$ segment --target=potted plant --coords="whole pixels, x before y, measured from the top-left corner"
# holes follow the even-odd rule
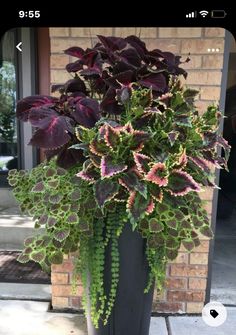
[[[14,193],[20,204],[21,210],[33,216],[36,228],[45,227],[45,234],[26,239],[24,249],[18,260],[23,263],[33,259],[46,270],[53,264],[62,263],[64,254],[78,251],[75,263],[75,275],[80,274],[84,289],[83,303],[87,316],[89,334],[115,334],[148,335],[154,282],[159,290],[164,283],[166,262],[176,258],[181,242],[189,252],[200,243],[198,233],[211,237],[212,233],[206,211],[198,194],[207,186],[215,187],[213,168],[225,167],[229,151],[229,145],[218,132],[220,116],[217,106],[209,106],[204,115],[199,115],[193,101],[197,91],[182,86],[179,77],[188,75],[181,67],[180,57],[157,49],[148,51],[144,43],[134,35],[123,38],[98,36],[99,42],[92,48],[84,50],[79,47],[71,47],[64,52],[79,59],[65,67],[74,77],[63,85],[55,85],[52,91],[59,90],[61,97],[33,96],[22,99],[17,106],[17,117],[23,121],[29,121],[36,129],[29,144],[43,148],[47,159],[30,171],[10,170],[9,182],[14,188]],[[217,153],[218,145],[224,148],[226,157],[219,157]]]

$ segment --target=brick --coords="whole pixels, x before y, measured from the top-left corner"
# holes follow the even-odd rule
[[[65,66],[69,63],[69,57],[67,55],[63,55],[59,54],[60,55],[53,54],[50,58],[50,62],[51,68],[60,68],[58,69],[63,68],[64,70]]]
[[[200,278],[189,278],[188,288],[194,290],[194,289],[199,290],[204,290],[206,289],[207,281],[206,279]]]
[[[176,258],[176,259],[169,263],[182,264],[180,263],[184,264],[188,264],[189,256],[185,251],[185,253],[179,252]]]
[[[190,254],[190,264],[197,264],[201,265],[208,264],[208,253],[198,253],[194,252]]]
[[[52,272],[51,277],[52,284],[68,284],[69,276],[69,274],[67,273],[53,273]]]
[[[184,53],[189,54],[187,53],[194,54],[207,54],[208,52],[208,48],[216,48],[220,49],[220,53],[223,53],[224,51],[224,40],[222,39],[183,39],[182,42],[181,53]]]
[[[202,28],[190,28],[192,29],[186,28],[159,28],[159,37],[164,38],[186,38],[201,37],[202,33]]]
[[[164,289],[160,291],[159,292],[156,288],[154,291],[153,301],[154,300],[162,301],[166,300],[166,290]]]
[[[187,70],[192,69],[201,69],[202,65],[202,56],[200,55],[189,55],[190,61],[186,63],[181,64],[181,68],[183,68]],[[187,55],[180,55],[182,56],[181,60],[183,61],[189,56]]]
[[[66,49],[73,46],[78,46],[82,48],[92,47],[91,46],[91,42],[90,38],[52,38],[51,41],[51,53],[63,53],[65,49]]]
[[[224,37],[225,35],[225,30],[224,28],[214,27],[212,28],[205,28],[205,36],[208,37]]]
[[[54,36],[58,37],[61,36],[59,37],[69,36],[69,28],[51,28],[49,29],[50,31],[50,36]]]
[[[147,28],[141,27],[141,28],[136,28],[136,32],[138,36],[139,32],[140,32],[140,39],[141,38],[156,38],[157,36],[157,28]],[[141,29],[141,33],[140,30],[140,29]]]
[[[63,70],[51,70],[51,82],[54,83],[63,83],[70,79],[71,79],[71,77],[69,73],[67,71]]]
[[[203,55],[202,60],[202,68],[207,69],[222,69],[223,67],[223,55]]]
[[[206,277],[207,275],[207,266],[203,265],[190,265],[174,264],[172,265],[170,270],[171,276],[186,277]]]
[[[203,100],[217,100],[217,102],[220,98],[220,94],[221,90],[220,86],[216,87],[201,87],[200,98]]]
[[[188,72],[187,83],[187,85],[195,84],[200,85],[220,85],[221,83],[221,72],[219,71],[196,71],[192,70]]]
[[[77,309],[81,309],[82,307],[81,297],[70,297],[69,300],[69,304],[70,308]]]
[[[205,296],[205,292],[203,291],[184,291],[176,290],[174,291],[168,291],[167,294],[167,300],[171,302],[177,302],[194,301],[199,302],[204,301]]]
[[[55,265],[54,263],[52,266],[52,272],[72,272],[73,270],[73,265],[71,261],[69,260],[67,261],[65,261],[61,264]]]
[[[166,281],[166,288],[171,289],[183,289],[187,288],[187,279],[185,278],[168,278]]]
[[[68,308],[69,306],[69,299],[66,297],[58,297],[52,296],[52,304],[53,308]]]
[[[77,296],[79,295],[80,297],[82,294],[82,290],[83,292],[82,286],[78,286],[76,289],[76,292],[73,292],[72,290],[72,286],[70,285],[53,285],[52,288],[52,296],[62,297]]]
[[[204,306],[204,303],[202,302],[187,302],[186,311],[188,313],[202,313],[202,310]]]
[[[176,303],[168,302],[153,302],[153,310],[157,312],[166,313],[181,313],[185,312],[185,308],[184,304],[180,302]]]
[[[102,35],[109,36],[113,35],[113,28],[109,27],[94,27],[92,28],[71,28],[71,36],[74,37],[94,37],[98,35]]]
[[[207,187],[203,190],[205,191],[201,193],[199,193],[200,198],[203,200],[209,200],[209,201],[213,199],[213,189],[209,187]]]
[[[147,48],[147,49],[151,50],[157,48],[163,51],[167,51],[172,52],[176,54],[178,54],[180,50],[180,42],[182,41],[175,39],[146,39],[145,41]]]
[[[214,101],[204,100],[205,101],[201,100],[196,100],[195,103],[195,105],[200,115],[202,115],[207,109],[207,108],[209,105],[214,103]]]
[[[134,27],[124,27],[120,28],[115,28],[115,36],[120,37],[127,37],[129,35],[135,35],[136,33],[136,28]]]
[[[193,250],[196,252],[208,252],[209,250],[209,240],[201,240],[201,244]]]

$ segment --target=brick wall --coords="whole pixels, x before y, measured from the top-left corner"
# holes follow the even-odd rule
[[[63,50],[72,46],[91,47],[97,40],[95,34],[120,36],[124,37],[131,34],[135,34],[144,40],[148,49],[156,48],[182,55],[184,60],[190,52],[191,62],[182,65],[188,72],[187,84],[201,91],[196,104],[201,112],[209,103],[217,101],[220,97],[222,68],[223,64],[224,42],[225,31],[221,28],[50,28],[51,50],[51,83],[62,83],[71,78],[64,68],[67,63],[71,62],[74,58],[63,54]],[[201,244],[189,255],[182,246],[176,260],[167,266],[167,279],[165,289],[161,295],[155,294],[153,304],[153,311],[162,312],[176,312],[199,313],[203,307],[207,280],[209,242],[206,237],[202,237]],[[66,257],[63,265],[52,266],[52,308],[81,308],[80,298],[82,290],[81,285],[75,295],[72,294],[70,285],[71,281],[72,262],[71,258]],[[202,197],[205,201],[205,206],[211,218],[213,190],[206,190]],[[207,50],[212,48],[220,50],[212,53]]]

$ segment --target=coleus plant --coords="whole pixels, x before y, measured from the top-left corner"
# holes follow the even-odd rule
[[[36,228],[45,227],[45,233],[25,240],[25,248],[19,258],[22,263],[32,260],[40,263],[44,269],[49,269],[51,263],[62,263],[64,253],[79,251],[75,261],[75,274],[80,273],[84,287],[88,286],[86,273],[90,272],[90,292],[91,316],[96,328],[101,320],[106,324],[114,304],[119,277],[119,264],[118,241],[124,225],[132,223],[133,230],[138,230],[147,241],[147,257],[150,267],[150,275],[145,292],[149,290],[155,280],[160,289],[165,276],[166,261],[175,259],[181,244],[189,251],[200,244],[199,234],[213,237],[207,214],[199,195],[207,187],[214,187],[214,168],[226,168],[230,147],[218,131],[221,115],[217,106],[212,105],[200,116],[193,102],[198,91],[181,86],[180,75],[187,77],[187,73],[181,67],[180,57],[157,49],[148,52],[144,42],[135,36],[124,38],[98,36],[99,42],[92,48],[71,47],[64,52],[78,59],[65,67],[74,77],[63,85],[53,86],[52,90],[60,93],[60,97],[42,96],[33,96],[22,99],[17,106],[17,117],[23,121],[29,121],[36,129],[29,144],[43,148],[47,159],[30,171],[11,170],[8,177],[22,211],[34,216]],[[104,291],[103,277],[105,253],[108,244],[112,245],[111,289],[108,295]],[[218,155],[218,146],[224,149],[224,157]],[[87,308],[87,296],[84,294],[84,307]]]

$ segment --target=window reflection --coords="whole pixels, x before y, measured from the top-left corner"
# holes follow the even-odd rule
[[[4,36],[0,43],[0,176],[2,176],[0,180],[0,186],[3,181],[3,176],[6,175],[8,170],[13,168],[17,168],[17,127],[15,114],[16,100],[16,80],[15,47],[15,35],[14,31],[8,31]]]

